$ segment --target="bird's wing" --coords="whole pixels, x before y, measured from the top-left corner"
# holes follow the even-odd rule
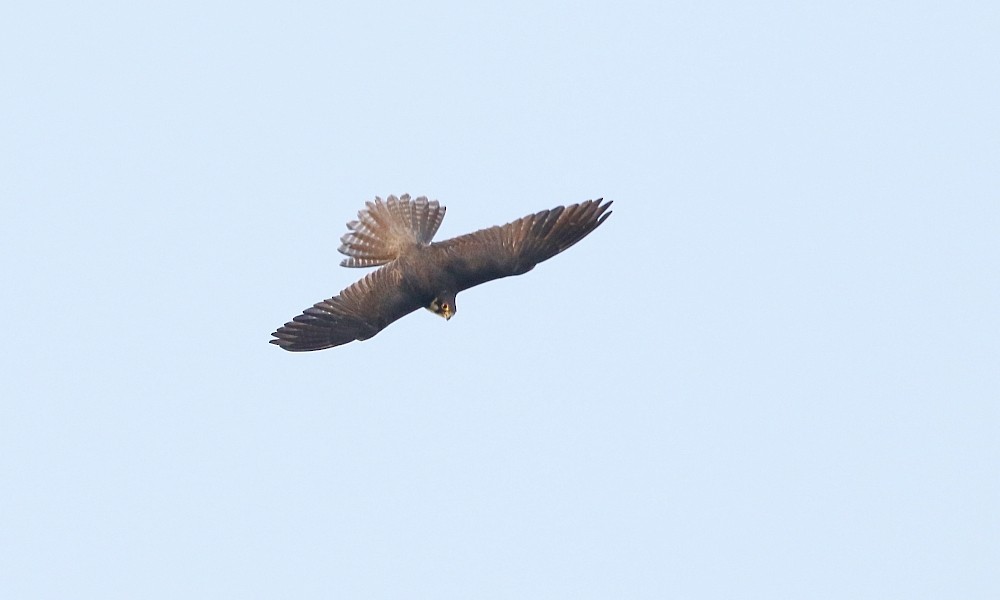
[[[459,291],[499,278],[525,273],[541,262],[550,258],[572,246],[593,231],[612,214],[607,210],[613,202],[602,203],[603,198],[565,207],[561,206],[532,214],[502,226],[497,226],[433,244],[447,255],[449,268],[459,283]]]
[[[402,272],[394,263],[369,274],[334,297],[315,304],[273,333],[270,342],[290,351],[308,351],[324,349],[372,337],[391,323],[421,307],[420,302],[406,292],[401,284]]]

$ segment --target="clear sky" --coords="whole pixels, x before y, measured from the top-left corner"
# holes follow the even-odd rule
[[[1000,584],[1000,4],[994,2],[290,2],[19,2],[0,10],[0,259],[5,340],[0,377],[0,595],[4,599],[353,598],[767,598],[999,598]],[[310,354],[290,354],[266,343],[272,330],[312,303],[333,295],[364,272],[339,268],[338,239],[367,199],[406,192],[438,199],[449,208],[439,240],[599,195],[614,200],[614,216],[580,244],[527,274],[464,292],[450,323],[420,310],[368,341]]]

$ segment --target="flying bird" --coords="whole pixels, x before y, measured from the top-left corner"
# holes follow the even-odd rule
[[[457,313],[456,296],[459,292],[492,280],[526,273],[542,262],[565,250],[592,232],[612,214],[608,209],[612,203],[598,199],[538,212],[501,226],[492,227],[440,242],[431,242],[445,215],[446,207],[423,196],[411,201],[410,195],[390,196],[385,201],[377,197],[358,213],[358,220],[349,222],[338,251],[347,256],[340,264],[346,267],[380,267],[332,298],[317,303],[274,332],[269,342],[289,351],[309,351],[325,349],[372,337],[396,320],[423,307],[448,320]]]

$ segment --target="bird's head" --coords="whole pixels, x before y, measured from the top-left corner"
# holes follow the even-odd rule
[[[449,320],[457,311],[455,300],[455,294],[451,292],[442,292],[435,297],[427,308],[430,311]]]

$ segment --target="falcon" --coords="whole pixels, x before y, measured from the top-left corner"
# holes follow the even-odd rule
[[[385,201],[377,197],[358,213],[358,220],[349,222],[338,251],[347,256],[340,264],[346,267],[380,267],[333,297],[315,304],[273,333],[270,343],[293,352],[321,350],[372,337],[403,316],[423,307],[448,320],[457,313],[456,296],[459,292],[492,280],[526,273],[542,262],[569,248],[596,229],[612,214],[608,209],[612,203],[598,199],[538,212],[501,226],[492,227],[440,242],[431,242],[445,215],[446,207],[422,197],[411,200],[409,195],[390,196]]]

